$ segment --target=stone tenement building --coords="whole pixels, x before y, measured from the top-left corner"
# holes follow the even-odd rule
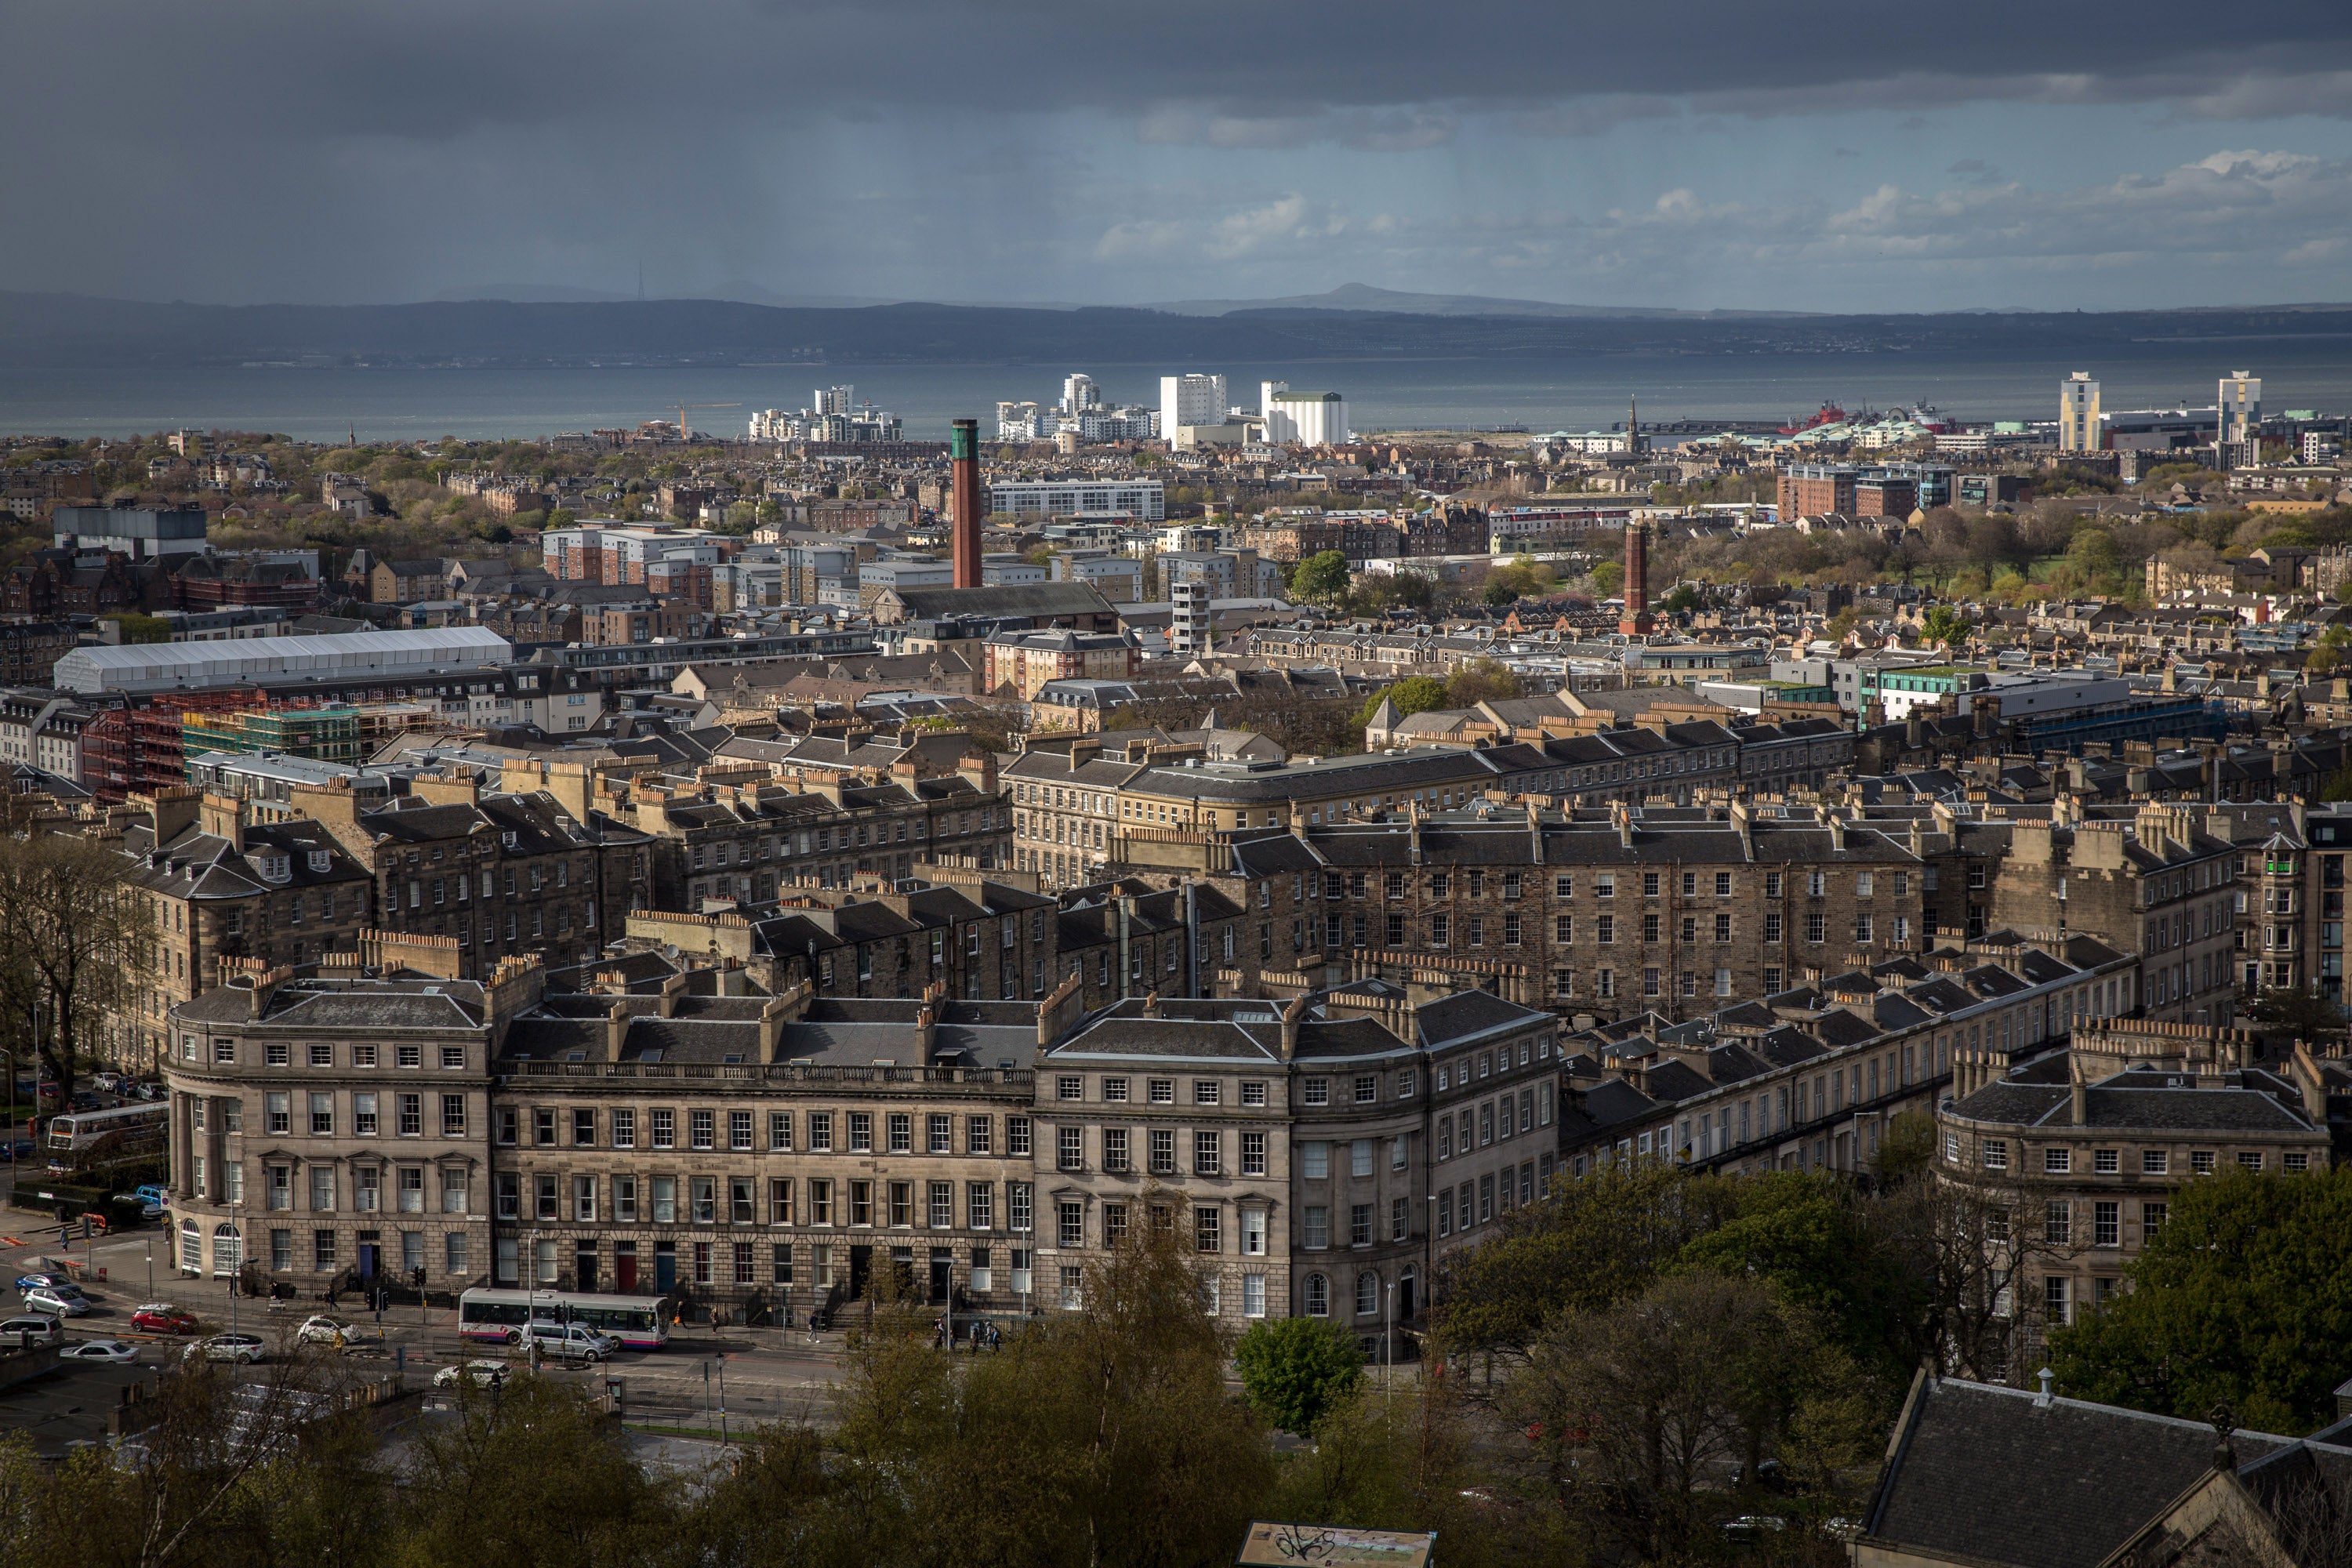
[[[131,798],[131,808],[145,807],[146,820],[125,823],[120,845],[130,862],[125,885],[152,914],[153,936],[142,962],[134,968],[124,1010],[109,1020],[107,1047],[114,1062],[138,1071],[157,1071],[163,1058],[170,1010],[215,985],[223,961],[257,960],[264,968],[310,962],[331,952],[349,952],[370,920],[373,879],[320,824],[298,820],[263,826],[252,823],[247,803],[179,787]]]
[[[2013,1066],[1988,1052],[1969,1053],[1957,1060],[1952,1094],[1937,1110],[1938,1173],[1943,1181],[1987,1189],[2006,1212],[2006,1234],[1987,1238],[2013,1280],[2016,1328],[2010,1364],[2012,1382],[2039,1363],[2043,1334],[2120,1289],[2129,1262],[2165,1223],[2173,1195],[2187,1182],[2228,1167],[2289,1173],[2326,1170],[2331,1159],[2327,1080],[2305,1047],[2266,1066],[2252,1063],[2253,1036],[2208,1026],[2121,1018],[2074,1032],[2072,1043]]]
[[[1010,815],[997,799],[992,761],[974,757],[964,770],[943,776],[919,776],[913,761],[901,761],[887,783],[856,784],[835,775],[801,780],[797,788],[769,784],[767,768],[752,764],[731,783],[713,779],[728,770],[705,766],[703,780],[638,779],[625,808],[656,849],[654,899],[664,908],[699,909],[706,898],[763,903],[793,886],[849,887],[858,877],[905,879],[920,862],[937,860],[986,869],[1010,866]]]
[[[627,922],[629,936],[659,942],[684,952],[742,966],[760,987],[778,994],[805,981],[827,996],[910,999],[933,991],[961,1000],[1038,1000],[1059,984],[1066,966],[1058,952],[1060,923],[1055,900],[988,879],[983,873],[930,868],[930,885],[885,889],[869,882],[863,889],[804,889],[788,890],[772,910],[755,917],[638,911]]]
[[[1561,1160],[1578,1175],[1611,1161],[1664,1158],[1704,1168],[1750,1173],[1778,1169],[1868,1170],[1892,1119],[1906,1111],[1931,1111],[1945,1094],[1955,1056],[2019,1061],[2048,1050],[2072,1029],[2134,1006],[2137,963],[2089,936],[2047,947],[1988,942],[1900,957],[1679,1024],[1654,1016],[1637,1016],[1568,1037],[1569,1101],[1562,1117]]]
[[[1249,913],[1260,959],[1293,970],[1354,962],[1390,963],[1495,979],[1507,995],[1574,1014],[1693,1016],[1923,948],[1921,862],[1906,838],[1832,814],[1781,816],[1747,807],[1554,812],[1531,805],[1423,816],[1410,806],[1402,822],[1294,823],[1291,833],[1121,838],[1129,867],[1157,878],[1204,877]]]
[[[534,954],[554,963],[593,960],[620,931],[628,911],[652,900],[652,869],[648,837],[592,811],[585,819],[573,816],[552,794],[509,795],[485,791],[472,776],[421,774],[412,782],[412,793],[371,811],[346,787],[298,786],[289,795],[291,810],[318,823],[374,876],[368,922],[380,930],[453,938],[462,957],[461,973],[488,974],[502,957]]]
[[[1212,1271],[1211,1307],[1235,1323],[1266,1315],[1330,1315],[1373,1342],[1384,1323],[1413,1321],[1442,1258],[1535,1194],[1553,1171],[1558,1026],[1548,1015],[1482,994],[1370,984],[1268,1004],[1132,998],[1089,1017],[1071,980],[1041,1003],[830,999],[799,984],[780,996],[722,994],[743,972],[716,967],[593,992],[547,993],[541,970],[509,960],[487,984],[405,969],[366,973],[336,960],[306,973],[250,971],[177,1010],[168,1074],[176,1124],[173,1203],[184,1273],[223,1275],[248,1259],[263,1278],[312,1289],[354,1272],[421,1268],[433,1289],[494,1282],[659,1293],[803,1313],[862,1295],[887,1267],[927,1300],[1003,1312],[1075,1304],[1086,1268],[1131,1226],[1173,1225]],[[454,965],[448,941],[371,938],[380,959]]]
[[[2140,995],[2148,1016],[2207,1024],[2226,1024],[2231,1016],[2235,989],[2235,853],[2229,840],[2206,833],[2201,815],[2190,807],[2148,805],[2131,821],[2084,821],[2072,810],[2072,797],[2062,797],[2047,822],[2016,822],[1993,890],[1992,913],[1995,923],[2028,932],[2088,931],[2143,959]]]

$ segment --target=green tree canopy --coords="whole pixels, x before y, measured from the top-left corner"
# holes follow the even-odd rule
[[[1327,1319],[1296,1317],[1255,1321],[1241,1340],[1234,1354],[1246,1399],[1257,1412],[1279,1430],[1312,1436],[1333,1407],[1351,1395],[1361,1382],[1363,1357],[1355,1337],[1339,1324]]]
[[[1339,551],[1326,551],[1308,557],[1299,563],[1291,580],[1290,588],[1294,598],[1320,602],[1335,601],[1347,592],[1349,581],[1349,570],[1346,556]]]
[[[2345,1378],[2344,1346],[2352,1341],[2352,1167],[2320,1173],[2257,1173],[2239,1168],[2194,1181],[2173,1196],[2168,1219],[2127,1269],[2130,1288],[2051,1336],[2051,1362],[2062,1393],[2196,1420],[2226,1401],[2244,1426],[2290,1434],[2305,1433],[2335,1419],[2334,1390]]]
[[[1519,697],[1525,693],[1520,679],[1498,662],[1490,658],[1480,658],[1457,670],[1445,683],[1446,707],[1465,708],[1482,701]]]
[[[1433,677],[1415,676],[1398,682],[1377,692],[1366,701],[1359,715],[1360,725],[1369,725],[1383,700],[1392,703],[1400,717],[1443,709],[1449,703],[1446,685]]]

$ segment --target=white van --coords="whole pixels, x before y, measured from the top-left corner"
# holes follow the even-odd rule
[[[542,1357],[594,1364],[622,1349],[620,1342],[584,1324],[534,1321],[523,1327],[521,1343],[526,1354],[535,1345]]]

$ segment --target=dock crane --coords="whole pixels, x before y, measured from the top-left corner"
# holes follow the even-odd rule
[[[695,405],[682,403],[675,406],[678,413],[678,426],[682,444],[690,438],[691,433],[686,420],[686,414],[690,409],[736,408],[744,405],[738,402]]]

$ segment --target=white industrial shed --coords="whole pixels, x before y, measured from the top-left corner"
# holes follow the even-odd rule
[[[355,675],[376,671],[397,674],[501,664],[514,658],[510,643],[479,626],[449,627],[193,643],[78,647],[57,660],[53,679],[58,688],[82,693],[197,689],[259,680]]]

